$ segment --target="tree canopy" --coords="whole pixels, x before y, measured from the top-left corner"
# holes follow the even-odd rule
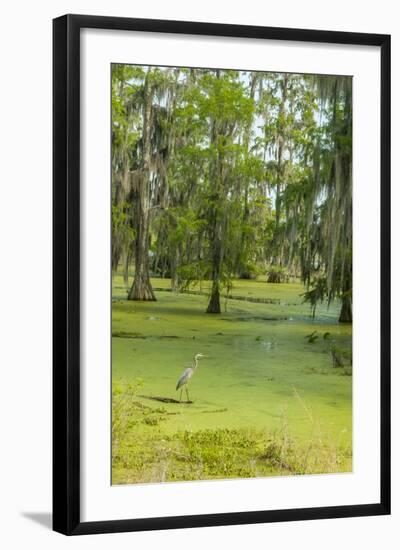
[[[194,281],[212,280],[207,313],[220,313],[220,293],[230,290],[234,277],[248,278],[263,275],[271,282],[280,282],[289,277],[300,277],[305,285],[304,299],[310,303],[314,314],[318,301],[340,299],[342,306],[339,321],[351,321],[352,284],[352,81],[350,77],[224,70],[121,65],[113,64],[112,69],[112,266],[114,270],[122,263],[127,283],[129,266],[134,265],[134,279],[128,295],[129,300],[156,300],[149,276],[169,277],[174,291],[186,290]]]

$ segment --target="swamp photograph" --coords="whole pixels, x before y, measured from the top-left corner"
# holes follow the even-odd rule
[[[112,311],[112,485],[352,472],[352,77],[346,76],[280,73],[237,70],[111,64],[112,227],[111,231]]]

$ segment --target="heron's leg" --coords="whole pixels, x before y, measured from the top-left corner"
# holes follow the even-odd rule
[[[180,401],[179,399],[180,403],[182,399],[182,395],[183,387],[180,392]]]
[[[186,390],[187,400],[188,403],[190,399],[189,400],[189,395],[188,388],[189,387],[185,386]]]

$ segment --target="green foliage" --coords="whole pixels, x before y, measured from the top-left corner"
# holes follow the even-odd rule
[[[310,285],[309,289],[302,295],[304,302],[309,303],[311,307],[312,312],[312,316],[315,317],[315,314],[318,303],[322,303],[324,301],[328,291],[326,277],[316,277]]]
[[[283,266],[275,265],[271,265],[266,269],[267,282],[272,283],[283,283],[288,282],[289,278],[287,269]]]
[[[317,331],[314,331],[310,334],[305,336],[306,340],[307,338],[308,343],[314,343],[319,337],[317,333]]]
[[[145,217],[149,227],[148,247],[150,271],[158,276],[171,277],[173,290],[184,290],[205,277],[214,280],[214,292],[228,291],[235,276],[253,278],[267,270],[267,280],[282,283],[294,274],[301,277],[307,289],[304,295],[314,316],[318,304],[325,300],[341,299],[346,308],[341,318],[348,320],[351,310],[352,261],[351,256],[352,199],[351,178],[352,134],[352,99],[351,78],[345,77],[163,67],[142,67],[114,64],[112,68],[112,142],[113,224],[112,245],[113,269],[124,261],[127,267],[133,263],[137,228]],[[144,158],[144,141],[148,144],[149,158]],[[143,177],[150,182],[144,197]]]
[[[349,449],[336,447],[323,438],[320,433],[314,434],[306,446],[300,445],[289,433],[287,422],[283,422],[281,428],[269,434],[252,429],[209,429],[192,432],[187,430],[164,436],[161,440],[153,433],[149,433],[145,430],[136,430],[135,442],[131,444],[126,441],[113,456],[113,484],[144,482],[156,482],[226,478],[245,478],[276,475],[294,475],[351,471],[351,453]],[[136,418],[136,422],[154,430],[160,421],[157,414],[149,414],[147,410],[131,407],[130,416]]]
[[[134,384],[129,383],[124,385],[113,378],[112,385],[112,439],[113,455],[118,452],[121,443],[130,429],[137,423],[134,416],[130,413],[134,404],[134,399],[139,389],[142,385],[141,380]]]

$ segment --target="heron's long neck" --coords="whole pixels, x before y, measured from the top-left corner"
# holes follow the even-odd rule
[[[198,366],[198,361],[196,357],[196,355],[193,359],[193,367],[195,370]]]

